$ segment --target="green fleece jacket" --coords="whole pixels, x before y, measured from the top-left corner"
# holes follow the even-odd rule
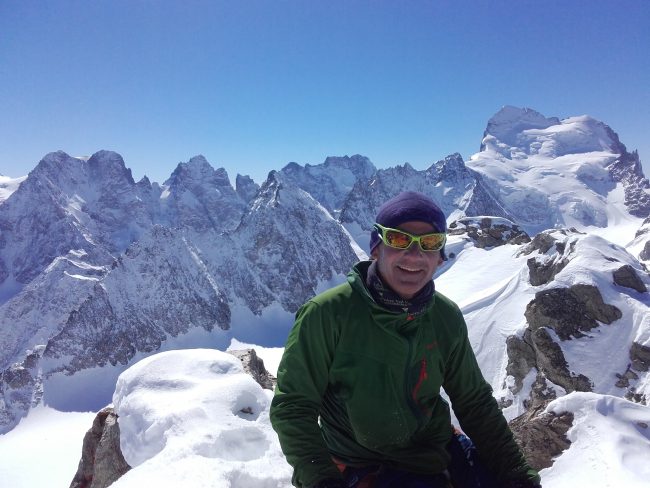
[[[462,429],[474,442],[483,461],[502,480],[520,478],[540,479],[526,463],[492,394],[492,390],[482,376],[469,342],[466,325],[459,309],[453,302],[436,292],[427,309],[415,317],[388,311],[374,302],[365,285],[365,275],[370,262],[361,262],[354,267],[345,283],[316,296],[298,311],[278,371],[278,381],[270,412],[272,424],[278,435],[284,454],[294,469],[293,484],[298,487],[310,487],[322,479],[341,477],[331,458],[336,458],[349,465],[381,464],[420,473],[438,473],[445,470],[450,458],[446,446],[452,434],[449,406],[440,395],[441,386],[449,396]]]

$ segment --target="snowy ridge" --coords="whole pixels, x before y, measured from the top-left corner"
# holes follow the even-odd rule
[[[309,193],[335,217],[339,214],[346,198],[359,181],[367,182],[377,170],[367,157],[356,155],[350,157],[327,157],[323,164],[315,165],[306,164],[304,167],[294,162],[287,164],[280,172],[284,180],[300,188]]]
[[[17,178],[12,178],[0,175],[0,204],[8,198],[18,187],[27,177],[25,176]]]

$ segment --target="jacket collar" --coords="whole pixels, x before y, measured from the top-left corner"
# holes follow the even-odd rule
[[[398,331],[404,333],[417,327],[417,322],[414,315],[404,311],[398,312],[392,311],[382,306],[374,300],[366,284],[367,273],[372,261],[361,261],[354,266],[347,276],[347,280],[354,291],[360,295],[367,304],[375,321],[381,325]],[[427,304],[418,316],[425,314],[431,309],[435,302],[435,291]]]

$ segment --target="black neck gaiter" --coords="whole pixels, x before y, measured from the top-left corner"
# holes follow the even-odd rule
[[[416,315],[422,313],[432,298],[435,290],[433,281],[429,281],[415,296],[410,299],[405,299],[401,297],[388,286],[384,284],[379,274],[377,267],[377,261],[373,260],[368,269],[366,279],[366,285],[375,302],[391,312],[402,313],[406,312],[412,315]]]

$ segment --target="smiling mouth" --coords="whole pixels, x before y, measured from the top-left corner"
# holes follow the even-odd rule
[[[421,271],[421,269],[419,268],[411,268],[400,265],[396,266],[401,270],[410,273],[417,273]]]

